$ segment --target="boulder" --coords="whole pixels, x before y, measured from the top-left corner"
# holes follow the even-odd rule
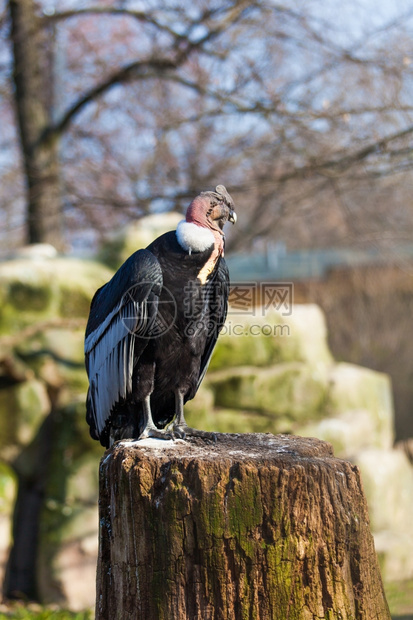
[[[360,469],[364,487],[368,503],[371,526],[376,542],[376,549],[379,556],[384,581],[399,581],[413,578],[413,535],[411,531],[411,516],[413,512],[413,470],[405,454],[398,450],[389,450],[369,449],[361,452],[355,456],[354,462]]]
[[[84,331],[92,297],[98,288],[111,278],[112,272],[107,267],[91,261],[59,257],[42,252],[41,256],[22,255],[0,264],[0,341],[2,346],[0,360],[0,428],[1,456],[12,464],[21,484],[20,489],[40,489],[45,498],[40,517],[40,531],[36,533],[38,540],[38,554],[35,570],[40,594],[47,603],[63,600],[75,608],[93,605],[96,550],[90,540],[97,540],[97,461],[102,452],[101,446],[91,440],[85,420],[85,398],[87,387],[83,348]],[[0,528],[8,521],[9,528],[12,507],[3,519],[0,506]],[[78,596],[70,588],[69,580],[83,594]],[[73,570],[75,565],[78,578],[76,582]],[[10,536],[4,538],[9,546]],[[0,505],[1,501],[1,478],[0,474]],[[37,515],[31,515],[35,523]]]
[[[3,583],[5,575],[5,570],[8,554],[12,540],[11,521],[16,494],[16,478],[14,473],[10,467],[4,463],[0,461],[0,583]]]
[[[82,327],[69,329],[65,327],[47,328],[26,339],[15,348],[20,359],[24,360],[26,366],[32,370],[39,379],[43,381],[54,394],[54,403],[55,407],[66,406],[78,398],[84,398],[88,388],[88,379],[85,371],[84,354],[84,338],[85,326],[82,320]]]
[[[43,421],[50,412],[50,403],[45,385],[36,379],[32,379],[0,390],[0,445],[3,459],[11,460],[16,454],[16,450],[31,443],[35,437]]]
[[[47,321],[58,321],[56,319],[87,318],[91,300],[97,288],[110,279],[113,274],[107,267],[95,262],[72,258],[57,257],[43,260],[34,260],[18,258],[0,263],[0,334],[13,334],[25,327]]]
[[[307,364],[296,362],[273,365],[269,368],[243,367],[217,371],[209,376],[208,382],[215,394],[215,404],[220,407],[231,408],[237,408],[247,410],[265,412],[274,416],[287,417],[296,422],[316,419],[325,415],[325,402],[327,397],[328,381],[327,367],[321,365],[314,368]]]
[[[252,315],[246,315],[230,307],[226,323],[222,331],[212,358],[210,366],[211,370],[216,370],[236,366],[252,365],[257,366],[268,366],[276,363],[297,361],[308,363],[312,365],[320,364],[325,365],[332,364],[333,360],[328,347],[326,326],[323,314],[319,308],[313,304],[293,306],[291,315],[285,316],[281,313],[273,310],[266,311],[256,308]]]
[[[48,468],[49,474],[45,490],[45,499],[41,517],[41,527],[38,550],[38,585],[42,600],[46,603],[52,603],[60,599],[65,600],[65,605],[74,610],[78,610],[93,606],[95,594],[93,586],[96,569],[98,517],[97,512],[98,478],[98,461],[103,448],[89,437],[86,423],[84,401],[60,410],[54,419],[52,451]]]
[[[102,245],[98,255],[98,259],[112,268],[116,269],[132,254],[139,249],[147,247],[153,240],[162,234],[171,230],[175,230],[177,225],[183,218],[183,214],[173,212],[148,215],[138,220],[134,223],[130,223],[125,227],[110,236]]]
[[[362,450],[376,447],[381,449],[388,450],[392,447],[394,440],[394,416],[391,383],[388,375],[351,364],[339,363],[332,366],[329,372],[329,382],[328,397],[325,404],[327,417],[319,421],[313,420],[304,426],[300,424],[294,427],[294,432],[307,436],[315,436],[332,443],[336,455],[345,458],[351,458]]]
[[[244,431],[246,427],[249,432],[290,432],[300,435],[317,437],[332,443],[337,456],[348,458],[366,448],[375,447],[389,450],[393,443],[393,410],[390,381],[387,375],[350,364],[334,364],[294,362],[287,362],[264,368],[249,366],[235,367],[208,373],[205,382],[214,395],[214,405],[220,410],[202,418],[206,429],[227,432]]]
[[[373,419],[376,432],[367,439],[365,445],[372,447],[390,448],[394,442],[394,415],[391,384],[390,378],[385,374],[348,363],[338,363],[333,368],[330,375],[331,386],[329,394],[329,405],[330,415],[334,417],[339,412],[355,412],[354,417],[357,421],[357,411],[368,411]]]

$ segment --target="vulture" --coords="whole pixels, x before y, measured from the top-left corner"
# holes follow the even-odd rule
[[[211,435],[201,430],[190,428],[185,421],[184,404],[195,396],[205,374],[220,331],[226,319],[229,288],[229,275],[224,256],[224,226],[227,222],[236,223],[236,215],[233,200],[223,185],[218,185],[214,191],[204,191],[193,199],[186,212],[186,218],[179,223],[176,229],[160,236],[145,249],[139,249],[128,258],[109,282],[99,289],[92,299],[85,337],[85,360],[89,383],[86,406],[86,417],[92,438],[99,440],[103,446],[110,447],[116,441],[124,439],[140,439],[148,437],[167,439]]]

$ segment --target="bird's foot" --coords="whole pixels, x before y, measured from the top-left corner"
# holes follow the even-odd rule
[[[216,433],[212,432],[204,431],[196,429],[190,427],[185,424],[175,425],[171,428],[173,433],[176,438],[184,439],[187,437],[200,437],[204,439],[212,440],[213,442],[217,442]]]
[[[146,427],[139,437],[139,440],[147,438],[153,438],[165,440],[175,440],[174,432],[168,431],[154,427]]]

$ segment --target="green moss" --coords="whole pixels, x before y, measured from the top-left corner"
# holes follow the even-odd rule
[[[111,268],[115,270],[119,268],[123,262],[122,257],[124,254],[125,243],[125,239],[120,237],[116,238],[106,242],[99,252],[98,256],[98,260]]]
[[[18,311],[26,311],[29,307],[31,311],[37,312],[41,312],[46,310],[50,304],[53,296],[50,288],[21,281],[15,281],[10,284],[8,300],[11,305]]]
[[[251,538],[251,533],[253,529],[261,525],[263,517],[261,491],[256,472],[246,473],[242,469],[242,479],[235,477],[230,481],[230,485],[227,497],[228,531],[237,541],[247,556],[253,560],[255,556],[257,541]]]
[[[11,468],[11,467],[0,461],[0,514],[11,515],[12,512],[16,494],[16,485],[17,483],[15,474]]]
[[[208,484],[208,477],[201,472],[200,475],[203,478],[201,482],[203,488],[211,488],[211,492],[203,495],[202,499],[197,506],[197,520],[199,524],[199,545],[204,542],[204,546],[209,547],[213,544],[215,540],[221,540],[224,534],[224,524],[222,510],[224,499],[225,489],[223,483],[219,481],[210,481]]]
[[[42,383],[36,380],[25,381],[7,388],[0,390],[0,445],[7,446],[11,444],[28,444],[34,437],[41,423],[50,410],[50,405],[45,387]]]
[[[72,287],[68,288],[64,286],[61,286],[59,312],[60,316],[67,318],[78,317],[87,317],[89,313],[91,300],[90,291],[86,291],[81,289],[76,290]]]
[[[275,434],[292,432],[293,426],[291,419],[284,416],[274,416],[258,411],[246,411],[234,408],[224,408],[216,407],[211,408],[202,415],[194,415],[192,411],[187,412],[186,419],[189,425],[198,428],[208,431],[227,433],[270,433]]]
[[[288,417],[295,421],[318,418],[326,415],[326,404],[328,389],[328,373],[325,367],[315,368],[308,364],[294,363],[285,363],[264,369],[245,367],[228,371],[222,371],[209,375],[208,382],[215,394],[215,404],[224,408],[236,408],[264,412],[278,416]]]
[[[220,337],[212,357],[210,365],[210,370],[215,370],[222,369],[234,366],[254,365],[258,367],[266,366],[281,361],[285,356],[282,348],[276,339],[264,336],[263,335],[255,337],[246,334],[240,335],[232,335],[228,334]]]
[[[84,404],[80,403],[53,413],[53,449],[48,469],[49,475],[44,506],[41,517],[40,536],[40,543],[43,566],[52,567],[54,557],[58,550],[63,540],[69,538],[74,528],[73,523],[80,520],[85,520],[85,509],[83,503],[73,493],[73,486],[69,487],[69,480],[74,477],[84,462],[88,460],[92,469],[96,467],[90,454],[92,450],[101,453],[96,442],[92,441],[88,436],[87,426],[84,421]],[[93,501],[96,495],[96,482],[89,476],[90,487],[88,502]],[[87,490],[83,488],[83,493],[86,494]],[[85,475],[82,482],[85,483]],[[68,493],[71,487],[72,493]]]

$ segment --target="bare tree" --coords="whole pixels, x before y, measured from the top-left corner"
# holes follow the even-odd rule
[[[201,2],[175,5],[161,1],[139,12],[126,2],[111,1],[106,5],[44,11],[40,0],[10,0],[11,37],[13,42],[15,96],[28,198],[28,241],[48,240],[61,245],[64,228],[79,229],[79,223],[104,230],[118,223],[145,212],[155,203],[162,209],[179,208],[195,189],[213,184],[223,176],[237,198],[244,222],[231,240],[232,247],[246,246],[256,235],[291,234],[291,217],[297,243],[335,239],[352,237],[354,227],[353,206],[362,192],[363,209],[357,209],[370,231],[372,212],[380,230],[384,222],[375,212],[379,185],[389,187],[385,177],[395,172],[408,178],[411,172],[411,150],[409,142],[413,127],[409,81],[412,71],[411,14],[400,14],[398,18],[357,21],[357,34],[351,22],[337,22],[318,1],[297,6],[294,2],[283,3],[233,0],[215,5]],[[323,223],[307,233],[317,214]],[[395,235],[400,232],[397,216]]]

